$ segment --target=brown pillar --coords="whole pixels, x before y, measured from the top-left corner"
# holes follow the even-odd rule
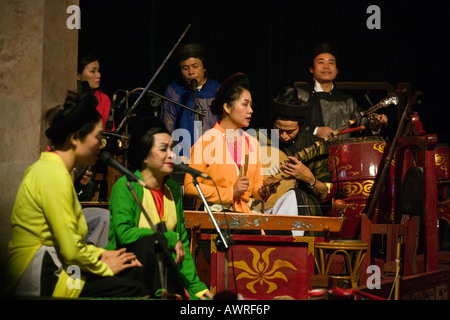
[[[37,160],[47,141],[44,133],[46,124],[42,122],[42,116],[49,109],[63,102],[67,90],[76,90],[76,70],[78,50],[78,29],[68,29],[66,22],[72,14],[66,12],[70,5],[79,5],[79,0],[1,0],[0,5],[0,73],[0,257],[4,257],[4,253],[11,236],[10,219],[17,191],[26,169]]]

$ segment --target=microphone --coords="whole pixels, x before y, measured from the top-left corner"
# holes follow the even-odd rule
[[[189,81],[189,82],[191,89],[195,91],[197,87],[198,83],[196,79],[193,79]]]
[[[195,178],[196,177],[200,177],[206,179],[212,180],[212,178],[208,175],[198,170],[194,169],[183,163],[178,164],[174,163],[173,164],[173,168],[184,172],[187,173],[188,173]]]
[[[127,99],[127,95],[126,94],[117,106],[117,108],[121,108],[124,103],[125,103]]]
[[[105,129],[106,131],[110,131],[113,129],[114,119],[114,111],[117,107],[117,100],[116,102],[117,95],[115,92],[113,95],[113,99],[111,105],[110,110],[107,121],[105,125]]]
[[[144,183],[146,182],[143,181],[128,169],[124,166],[117,160],[114,157],[111,153],[107,151],[102,151],[99,157],[99,158],[103,163],[115,169],[121,173],[126,176],[129,181],[138,183],[141,186],[148,189],[150,188]]]
[[[111,108],[113,111],[118,107],[117,102],[117,95],[115,92],[113,95],[112,105],[111,103]]]

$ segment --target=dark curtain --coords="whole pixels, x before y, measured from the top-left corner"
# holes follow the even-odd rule
[[[440,142],[448,142],[450,137],[447,128],[447,89],[449,65],[445,42],[448,38],[447,8],[444,1],[367,1],[345,0],[340,1],[280,0],[201,1],[161,0],[146,1],[104,0],[80,0],[81,16],[81,29],[79,33],[79,53],[94,50],[101,55],[102,88],[111,97],[115,90],[130,90],[147,85],[189,23],[191,27],[181,43],[196,42],[204,45],[208,53],[207,69],[212,78],[221,81],[234,72],[244,72],[250,77],[254,108],[251,127],[270,126],[268,114],[271,100],[281,88],[296,81],[307,81],[312,78],[309,72],[311,48],[317,43],[332,42],[339,50],[339,70],[338,81],[385,81],[396,87],[398,82],[411,82],[414,90],[423,91],[422,104],[415,107],[428,133],[438,133]],[[152,85],[151,90],[162,94],[166,86],[177,77],[177,69],[173,59],[169,60]],[[366,10],[373,3],[381,8],[381,30],[369,30],[365,24],[370,15]],[[146,100],[138,106],[143,111],[151,110]],[[358,101],[366,110],[369,106],[366,100]],[[396,112],[387,111],[391,119],[396,116]],[[395,134],[395,119],[390,134]]]

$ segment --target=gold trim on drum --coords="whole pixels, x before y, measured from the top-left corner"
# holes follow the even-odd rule
[[[366,180],[361,183],[359,182],[344,182],[341,190],[344,196],[347,197],[359,195],[368,196],[370,195],[374,181],[370,180]]]
[[[380,143],[376,143],[373,145],[373,149],[374,149],[383,154],[386,146],[386,142],[382,142]]]
[[[383,154],[384,154],[386,145],[386,142],[382,142],[380,143],[376,143],[373,145],[373,149],[374,149]],[[395,153],[391,161],[391,165],[394,166],[395,166]],[[381,162],[380,160],[380,164],[381,166]]]
[[[339,158],[335,158],[337,159],[330,159],[328,169],[329,167],[329,171],[333,172],[334,175],[337,167],[337,172],[341,178],[343,172],[345,173],[344,177],[352,176],[356,176],[361,173],[357,171],[350,171],[348,170],[352,169],[352,165],[339,166]]]
[[[351,168],[352,170],[352,165],[345,165],[347,166],[342,166],[338,168],[338,173],[341,177],[342,176],[342,172],[345,172],[345,177],[354,176],[356,176],[360,174],[360,172],[358,171],[350,171]]]

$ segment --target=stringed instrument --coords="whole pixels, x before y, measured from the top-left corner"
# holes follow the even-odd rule
[[[281,169],[282,164],[290,162],[287,156],[283,151],[271,146],[261,147],[261,157],[267,156],[273,160],[272,154],[277,151],[278,155],[279,163],[271,167],[270,164],[263,166],[264,171],[270,173],[264,180],[264,185],[270,188],[278,185],[277,192],[271,195],[264,205],[264,210],[272,208],[278,199],[289,190],[297,186],[297,182],[295,178],[282,172]],[[315,142],[314,144],[299,151],[292,156],[296,157],[299,161],[304,161],[306,155],[317,149],[322,145],[337,138],[342,131],[346,130],[355,123],[364,117],[374,114],[378,109],[385,108],[392,104],[397,105],[399,100],[397,95],[390,93],[391,94],[374,106],[365,111],[362,111],[358,117],[349,121],[343,126],[335,130],[327,136]]]
[[[77,193],[78,198],[80,202],[92,201],[97,191],[97,186],[95,182],[95,172],[93,172],[91,166],[83,164],[78,164],[73,170],[74,181],[74,185]],[[81,184],[81,180],[82,180],[87,171],[92,171],[92,175],[89,180],[85,185]]]
[[[81,180],[85,174],[90,168],[90,165],[82,164],[77,164],[73,170],[74,179],[73,177],[74,183],[75,185],[79,184]]]

